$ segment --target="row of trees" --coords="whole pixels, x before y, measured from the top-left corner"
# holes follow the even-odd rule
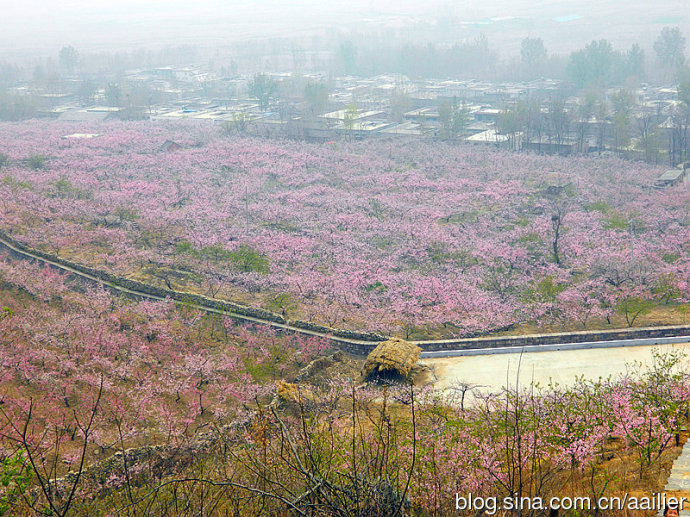
[[[623,85],[628,78],[640,80],[645,79],[645,53],[638,44],[634,44],[629,51],[623,53],[615,50],[610,42],[606,40],[593,41],[582,49],[571,53],[567,69],[569,77],[578,88],[590,87],[602,87],[614,85]],[[686,40],[678,28],[664,27],[654,45],[657,61],[663,71],[662,78],[667,81],[677,78],[686,64],[685,51]],[[525,50],[534,47],[535,43],[526,46],[523,41],[523,58]]]
[[[591,43],[567,56],[549,55],[543,39],[528,37],[522,40],[518,62],[506,57],[502,63],[498,53],[490,47],[488,40],[484,35],[469,43],[447,47],[432,44],[370,49],[359,47],[351,41],[342,42],[336,53],[336,67],[338,72],[348,75],[374,75],[378,73],[400,73],[413,77],[435,78],[450,77],[494,78],[498,75],[507,80],[533,79],[545,76],[556,79],[568,79],[577,87],[595,87],[622,86],[629,80],[645,80],[647,66],[658,65],[664,81],[673,80],[686,64],[685,53],[685,39],[678,27],[664,27],[653,46],[656,62],[646,63],[645,51],[636,43],[626,52],[615,50],[611,42],[603,39]]]
[[[588,91],[579,100],[579,104],[567,106],[564,101],[557,97],[544,102],[537,98],[518,101],[514,106],[504,109],[497,120],[497,129],[513,139],[519,134],[523,142],[541,142],[545,140],[558,146],[566,142],[575,143],[577,152],[584,153],[591,149],[592,143],[599,153],[608,149],[627,157],[641,158],[650,163],[659,163],[662,151],[667,154],[670,165],[674,166],[687,160],[689,156],[687,133],[690,120],[690,82],[681,82],[678,88],[679,103],[671,107],[669,111],[662,111],[661,106],[638,106],[631,91],[620,89],[605,97],[593,90]],[[529,148],[535,148],[533,143]]]

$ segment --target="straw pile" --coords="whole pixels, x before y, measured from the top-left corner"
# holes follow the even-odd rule
[[[287,382],[283,380],[278,380],[276,387],[276,394],[281,401],[291,404],[297,404],[310,402],[314,402],[315,398],[314,393],[308,389],[292,383]]]
[[[408,376],[419,360],[421,349],[415,345],[402,339],[394,338],[379,344],[367,357],[363,370],[364,377],[369,377],[377,374],[396,373],[404,377]]]

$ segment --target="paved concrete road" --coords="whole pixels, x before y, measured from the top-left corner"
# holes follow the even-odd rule
[[[572,385],[576,378],[582,375],[590,379],[604,378],[625,373],[630,364],[636,361],[646,364],[652,364],[652,350],[664,351],[677,350],[684,352],[688,357],[683,363],[690,366],[690,342],[681,344],[557,351],[475,356],[440,358],[426,358],[421,361],[433,368],[436,379],[435,385],[436,389],[446,389],[459,381],[477,384],[492,390],[498,390],[509,382],[511,386],[515,386],[519,365],[519,378],[521,387],[527,385],[533,380],[543,385],[547,385],[550,379],[562,386]]]

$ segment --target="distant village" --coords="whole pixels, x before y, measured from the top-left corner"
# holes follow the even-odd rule
[[[281,137],[326,142],[341,139],[351,140],[397,136],[461,141],[480,146],[494,146],[552,154],[598,153],[613,152],[629,158],[676,166],[687,154],[687,109],[682,111],[677,86],[650,86],[644,83],[631,90],[609,89],[594,100],[569,94],[568,85],[562,81],[546,79],[505,83],[474,80],[412,80],[403,75],[381,75],[363,78],[350,76],[334,77],[323,74],[258,74],[251,76],[220,77],[199,67],[168,66],[127,71],[119,81],[99,90],[80,79],[64,82],[59,91],[30,84],[12,86],[7,92],[15,97],[30,96],[36,108],[36,115],[66,121],[86,121],[112,119],[197,120],[222,124],[228,131],[266,137]],[[309,93],[309,85],[318,85]]]

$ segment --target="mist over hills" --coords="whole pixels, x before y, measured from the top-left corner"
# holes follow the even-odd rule
[[[0,57],[7,58],[19,55],[47,55],[68,44],[90,51],[127,50],[140,47],[163,47],[169,45],[189,45],[212,47],[258,38],[301,37],[308,39],[315,35],[364,33],[385,35],[386,41],[449,43],[469,40],[483,33],[504,54],[517,54],[521,39],[527,36],[542,36],[550,52],[566,53],[594,39],[608,39],[618,46],[627,47],[635,41],[648,48],[664,24],[678,26],[686,33],[690,27],[690,20],[685,3],[677,0],[662,0],[652,3],[625,1],[563,0],[519,1],[499,0],[490,2],[470,0],[459,3],[414,0],[399,2],[384,0],[364,0],[325,2],[311,0],[287,1],[265,0],[249,3],[234,1],[208,0],[197,2],[147,0],[139,2],[131,0],[91,3],[81,0],[55,3],[33,0],[4,6],[4,14],[0,19]]]

